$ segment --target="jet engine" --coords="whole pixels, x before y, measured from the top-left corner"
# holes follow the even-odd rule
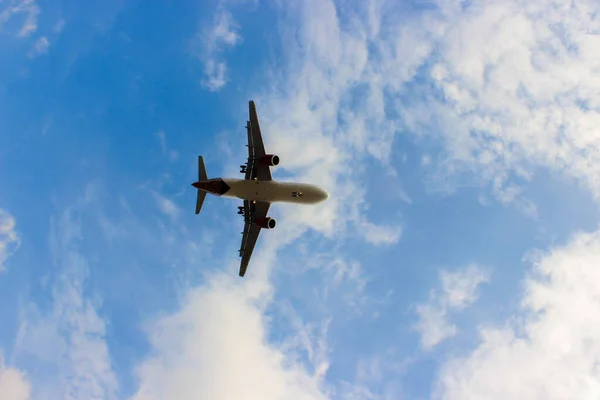
[[[266,229],[271,229],[275,228],[276,224],[276,220],[270,217],[266,217],[264,218],[260,218],[255,221],[255,224],[260,227]]]
[[[259,158],[259,163],[263,165],[274,166],[278,165],[280,160],[279,156],[277,155],[271,154],[267,154]]]

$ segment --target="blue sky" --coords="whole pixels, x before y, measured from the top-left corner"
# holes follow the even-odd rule
[[[191,3],[126,1],[68,2],[5,0],[0,2],[0,337],[0,398],[5,399],[350,399],[528,399],[597,398],[600,394],[597,366],[600,361],[600,272],[599,196],[600,148],[599,7],[593,1],[433,1],[423,2],[309,0],[301,2],[223,0]],[[273,177],[318,183],[332,194],[329,202],[312,207],[272,206],[270,214],[278,220],[277,229],[262,234],[245,279],[237,277],[241,224],[234,201],[208,197],[200,217],[193,214],[197,154],[204,154],[209,176],[236,176],[245,158],[245,124],[249,99],[256,102],[267,149],[282,157]]]

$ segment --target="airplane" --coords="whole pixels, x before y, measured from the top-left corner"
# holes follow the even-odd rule
[[[240,166],[240,173],[245,174],[244,179],[230,178],[216,178],[208,179],[202,155],[198,156],[198,181],[191,184],[197,189],[197,196],[195,213],[199,215],[207,193],[220,197],[243,199],[243,205],[238,207],[238,214],[243,216],[245,225],[242,234],[242,240],[239,254],[241,261],[239,272],[239,277],[244,277],[261,229],[273,229],[276,225],[276,220],[268,216],[268,211],[272,203],[281,202],[299,204],[314,204],[322,202],[329,198],[329,194],[320,187],[308,183],[280,182],[272,179],[270,167],[279,165],[280,159],[278,155],[266,153],[262,137],[254,101],[249,100],[249,119],[246,125],[248,139],[248,158],[246,164]]]

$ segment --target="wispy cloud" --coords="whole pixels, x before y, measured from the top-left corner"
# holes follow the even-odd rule
[[[176,150],[172,149],[171,149],[167,146],[166,135],[163,130],[156,133],[156,134],[160,142],[161,148],[163,155],[167,156],[169,160],[173,162],[178,160],[179,156],[179,154]]]
[[[442,370],[435,399],[502,399],[541,398],[553,400],[568,398],[595,398],[600,396],[600,383],[598,379],[598,366],[600,362],[600,348],[598,340],[600,333],[600,271],[597,267],[600,260],[600,231],[589,234],[578,234],[566,245],[535,256],[530,276],[525,282],[525,291],[522,298],[523,311],[496,327],[490,326],[480,328],[481,341],[473,351],[466,355],[449,361]]]
[[[4,271],[6,268],[4,264],[10,255],[14,253],[20,244],[20,240],[15,230],[16,222],[13,216],[3,209],[0,209],[0,273]]]
[[[85,282],[89,273],[87,260],[77,249],[78,243],[82,236],[82,227],[72,208],[67,208],[52,224],[51,240],[50,245],[54,262],[59,271],[52,284],[52,305],[49,313],[43,313],[33,303],[25,310],[18,337],[16,348],[18,354],[33,357],[37,365],[50,366],[51,376],[35,376],[34,394],[41,397],[53,399],[115,399],[117,388],[117,380],[112,370],[108,348],[105,339],[105,322],[97,313],[98,304],[84,293]]]
[[[428,304],[418,304],[416,309],[419,319],[415,327],[421,336],[421,345],[423,349],[430,350],[444,340],[457,334],[457,329],[455,325],[450,323],[448,319],[448,313],[459,311],[475,302],[477,298],[477,288],[481,283],[490,281],[490,272],[475,265],[471,265],[465,268],[452,272],[444,270],[440,271],[441,293],[436,290],[432,290]]]
[[[54,25],[53,30],[53,32],[56,34],[60,34],[64,28],[66,22],[65,19],[62,18],[58,20],[58,22]]]
[[[28,57],[33,58],[47,53],[50,46],[50,44],[48,40],[45,36],[41,36],[35,43],[31,49],[28,54]]]
[[[237,25],[230,12],[226,7],[224,1],[219,1],[217,8],[209,27],[201,30],[197,35],[193,42],[194,52],[198,58],[204,65],[204,73],[205,77],[201,82],[209,91],[219,91],[227,82],[227,66],[222,53],[226,50],[234,47],[241,42],[241,38],[237,31]]]
[[[338,386],[341,392],[338,398],[352,400],[389,400],[410,398],[411,396],[405,393],[400,377],[406,373],[413,362],[412,358],[399,359],[397,352],[392,349],[390,349],[377,355],[361,358],[357,363],[355,379],[351,382],[342,382]]]
[[[152,194],[160,211],[164,214],[174,219],[178,217],[181,213],[181,209],[171,200],[152,190]]]
[[[0,348],[0,391],[3,399],[10,400],[29,400],[31,390],[29,381],[25,373],[15,368],[7,367],[4,362],[2,350]],[[16,223],[14,217],[4,210],[0,209],[0,272],[5,270],[4,263],[15,250],[19,243],[19,238],[14,230]],[[11,251],[7,250],[9,246],[14,247]]]
[[[37,18],[40,13],[40,9],[35,0],[9,0],[7,5],[0,13],[0,30],[5,23],[15,15],[20,14],[25,14],[25,20],[18,33],[18,37],[27,37],[37,29]]]
[[[0,351],[0,392],[3,400],[29,400],[31,391],[30,385],[26,376],[23,372],[13,368],[8,368],[4,365],[4,361]]]

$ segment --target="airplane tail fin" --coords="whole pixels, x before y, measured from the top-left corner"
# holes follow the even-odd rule
[[[202,156],[198,156],[198,181],[203,181],[208,179],[204,163]],[[206,196],[206,192],[201,190],[197,190],[197,197],[195,213],[199,214]]]

